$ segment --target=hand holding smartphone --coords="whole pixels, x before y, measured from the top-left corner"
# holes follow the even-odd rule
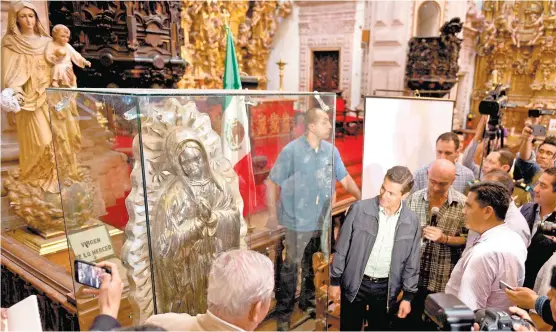
[[[109,268],[100,267],[95,265],[96,264],[78,260],[74,260],[74,266],[75,280],[79,283],[89,287],[99,289],[102,280],[101,277],[103,273],[112,274]]]
[[[547,132],[547,128],[545,126],[538,124],[536,124],[531,126],[532,132],[533,137],[546,136]]]
[[[500,281],[499,283],[500,289],[504,290],[505,288],[509,289],[513,291],[515,291],[515,287],[513,287],[501,280]]]

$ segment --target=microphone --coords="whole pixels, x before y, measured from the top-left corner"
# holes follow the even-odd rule
[[[528,112],[528,117],[537,118],[543,115],[556,115],[556,111],[554,110],[535,109],[530,109]]]
[[[436,227],[437,224],[437,220],[438,214],[440,210],[438,207],[433,207],[431,210],[431,217],[430,226]]]
[[[431,215],[430,226],[435,227],[436,227],[437,223],[437,218],[440,210],[441,209],[437,207],[433,207],[431,210]],[[432,241],[428,239],[425,239],[424,243],[432,243]]]

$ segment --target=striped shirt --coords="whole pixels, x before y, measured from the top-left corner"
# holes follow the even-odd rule
[[[456,265],[444,292],[456,296],[467,306],[473,310],[491,308],[497,308],[506,311],[512,305],[504,291],[500,286],[500,280],[514,287],[522,287],[525,276],[525,262],[527,255],[527,249],[519,236],[505,224],[494,227],[485,232],[475,241],[474,245],[464,251],[463,256]]]
[[[419,287],[422,287],[434,293],[439,292],[443,292],[452,272],[462,253],[464,247],[452,247],[445,244],[427,241],[423,241],[421,249],[421,260],[419,282]],[[464,221],[463,208],[465,203],[466,197],[451,187],[448,192],[448,200],[441,206],[438,214],[436,227],[440,228],[444,234],[454,237],[466,236],[467,232]],[[431,218],[428,197],[428,189],[423,189],[413,194],[407,198],[408,207],[418,216],[422,227],[429,226]]]
[[[464,193],[465,189],[469,182],[473,182],[475,178],[472,171],[459,163],[455,163],[456,169],[456,178],[452,186],[456,190],[461,193]],[[415,171],[414,180],[414,185],[411,191],[411,193],[421,190],[428,187],[428,173],[432,163],[431,163]]]

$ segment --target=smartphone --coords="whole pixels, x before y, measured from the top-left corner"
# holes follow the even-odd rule
[[[500,280],[499,285],[501,290],[502,289],[507,288],[513,291],[515,291],[515,287],[513,287],[504,282],[505,281]]]
[[[110,269],[96,266],[95,264],[79,260],[74,260],[74,266],[75,280],[79,283],[96,289],[100,288],[101,280],[101,276],[103,273],[107,273],[111,274]]]
[[[533,131],[532,134],[533,136],[537,137],[542,136],[546,136],[547,132],[547,128],[545,126],[541,125],[532,125],[531,127]]]

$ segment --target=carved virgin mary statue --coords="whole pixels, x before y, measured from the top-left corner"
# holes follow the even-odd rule
[[[50,118],[46,90],[51,84],[51,65],[46,61],[45,50],[51,39],[39,19],[34,5],[26,1],[17,1],[12,4],[9,11],[7,33],[2,39],[1,90],[12,91],[19,105],[19,111],[7,113],[9,123],[16,126],[19,148],[19,169],[10,171],[5,181],[9,200],[14,212],[36,230],[43,232],[54,230],[59,231],[64,229],[64,215],[66,219],[66,226],[80,225],[104,210],[103,204],[95,201],[91,193],[96,189],[87,184],[87,176],[78,171],[76,153],[80,148],[81,135],[77,121],[69,108],[55,110]],[[62,189],[62,196],[73,195],[80,192],[81,201],[74,200],[72,205],[63,209],[60,203],[60,184],[69,190]],[[57,166],[62,178],[58,179]]]
[[[130,219],[126,227],[126,241],[122,250],[122,260],[126,266],[130,283],[132,304],[134,311],[135,323],[140,323],[154,312],[153,297],[156,293],[156,313],[181,312],[193,315],[207,311],[207,282],[211,264],[219,253],[235,248],[246,247],[244,238],[247,228],[242,215],[243,203],[239,191],[238,177],[228,160],[223,157],[220,136],[212,129],[209,115],[198,112],[194,102],[189,102],[184,106],[171,97],[162,105],[142,105],[140,109],[145,110],[141,128],[141,140],[136,136],[133,146],[136,161],[132,174],[133,189],[126,201]],[[146,242],[147,235],[144,225],[150,228],[151,258]],[[146,261],[153,270],[154,283],[150,280],[151,274],[145,272]],[[149,206],[148,211],[145,207],[145,195]],[[149,288],[154,284],[154,292]]]
[[[19,177],[22,182],[36,181],[43,190],[53,192],[58,190],[54,155],[45,88],[50,86],[51,81],[50,76],[51,68],[45,58],[45,47],[51,39],[38,18],[35,6],[28,2],[21,1],[12,4],[9,12],[7,33],[2,40],[2,89],[11,88],[21,107],[21,111],[15,114],[15,121],[20,151],[20,168]],[[14,113],[9,113],[8,117],[10,122],[14,121]]]

